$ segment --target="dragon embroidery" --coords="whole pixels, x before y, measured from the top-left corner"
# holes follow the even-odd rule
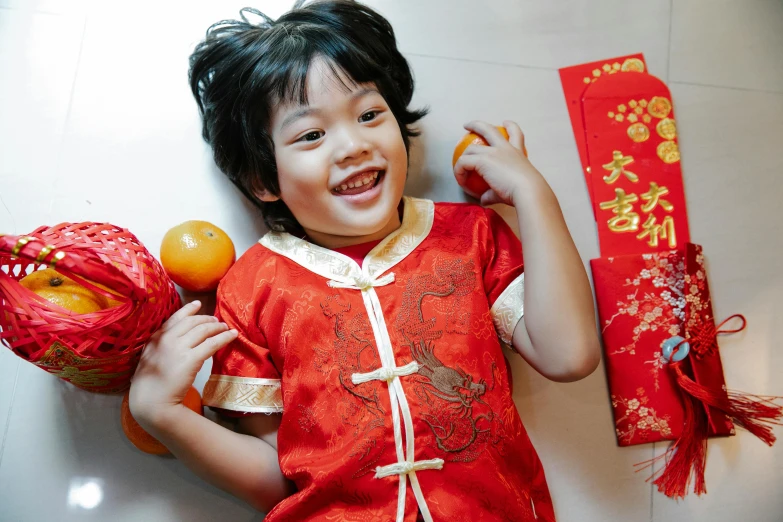
[[[350,453],[350,457],[358,457],[361,465],[353,477],[359,477],[373,470],[385,448],[384,434],[386,413],[381,403],[379,392],[381,388],[379,384],[353,384],[351,377],[353,373],[370,371],[380,366],[380,359],[372,342],[372,330],[366,316],[360,313],[349,316],[351,306],[340,299],[338,295],[328,297],[320,304],[324,315],[334,321],[335,338],[332,349],[314,348],[315,356],[313,363],[315,368],[327,376],[336,370],[339,383],[349,394],[343,395],[333,410],[346,426],[350,426],[352,430],[353,449]]]
[[[483,397],[494,389],[500,373],[493,361],[490,366],[492,380],[477,379],[457,365],[449,366],[436,353],[436,341],[442,338],[444,332],[467,334],[470,321],[469,306],[465,305],[466,298],[475,288],[476,278],[473,262],[456,259],[449,259],[435,263],[435,273],[414,275],[406,282],[401,309],[397,319],[398,330],[420,367],[417,375],[413,377],[414,391],[422,407],[422,418],[432,429],[438,449],[446,453],[449,460],[469,462],[477,458],[487,441],[497,442],[502,424]],[[439,318],[444,327],[436,328]]]

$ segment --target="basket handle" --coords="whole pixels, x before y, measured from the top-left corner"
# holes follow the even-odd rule
[[[146,290],[140,287],[133,280],[111,263],[103,259],[91,249],[72,245],[55,246],[46,244],[42,238],[29,235],[19,236],[0,234],[0,252],[9,255],[47,265],[69,277],[87,288],[108,298],[125,303],[132,300],[143,300],[146,296]],[[119,293],[109,292],[92,284],[97,282]]]

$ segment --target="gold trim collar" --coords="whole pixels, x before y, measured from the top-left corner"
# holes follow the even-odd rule
[[[432,227],[434,216],[434,206],[433,201],[403,196],[404,207],[401,226],[378,244],[368,253],[362,267],[349,257],[329,249],[314,244],[284,232],[270,231],[259,240],[260,244],[273,251],[290,259],[310,271],[328,279],[350,284],[364,276],[372,280],[379,278],[382,274],[401,261],[415,249],[428,235]]]

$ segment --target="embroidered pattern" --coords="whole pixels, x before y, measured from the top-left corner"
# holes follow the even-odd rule
[[[414,357],[420,365],[419,375],[423,377],[419,382],[423,385],[416,388],[416,393],[420,400],[430,406],[431,413],[425,415],[424,420],[434,432],[438,449],[451,453],[466,452],[453,460],[471,461],[478,457],[479,449],[469,452],[465,451],[480,437],[485,442],[490,434],[492,424],[495,419],[494,413],[482,397],[495,388],[496,363],[491,363],[492,381],[489,385],[482,379],[474,383],[474,378],[459,367],[453,368],[444,365],[434,352],[434,344],[430,342],[415,342],[413,346]],[[473,415],[474,402],[485,406],[486,412]],[[445,408],[436,406],[434,397],[452,404]]]
[[[381,362],[376,349],[372,341],[373,335],[369,322],[362,312],[350,316],[351,306],[336,295],[327,297],[321,304],[324,315],[334,321],[334,332],[336,337],[332,346],[324,349],[315,348],[315,358],[313,362],[315,368],[326,376],[337,370],[339,383],[347,393],[341,393],[333,413],[340,417],[344,425],[350,427],[354,443],[350,456],[357,457],[361,465],[354,473],[355,479],[371,472],[383,454],[385,447],[385,434],[384,420],[387,414],[380,402],[381,385],[379,381],[371,381],[360,384],[353,384],[351,377],[354,373],[367,372],[380,366]]]
[[[511,346],[514,329],[524,314],[524,272],[508,285],[508,286],[500,295],[492,306],[490,313],[498,335],[501,340]]]
[[[140,356],[140,350],[134,353],[104,358],[84,358],[78,355],[66,345],[56,340],[38,361],[34,361],[35,365],[58,377],[69,381],[75,385],[85,389],[106,386],[111,382],[132,372],[135,367],[134,363]],[[110,368],[116,371],[106,371]]]
[[[634,327],[631,342],[608,354],[611,355],[624,354],[635,355],[638,342],[647,333],[665,329],[670,336],[679,335],[682,330],[681,325],[685,318],[686,297],[684,291],[685,282],[684,261],[679,253],[664,253],[657,254],[642,254],[645,266],[634,279],[626,279],[625,287],[638,287],[643,280],[652,280],[652,285],[657,290],[639,295],[639,289],[627,295],[626,300],[617,302],[617,313],[604,322],[603,333],[609,328],[618,316],[627,315],[635,318],[639,321]],[[656,391],[660,388],[659,374],[664,362],[660,348],[644,363],[651,364],[650,373],[653,377]]]
[[[370,279],[374,279],[399,262],[427,237],[432,226],[433,216],[433,202],[404,196],[404,211],[401,226],[375,247],[365,258],[365,269]],[[267,232],[259,242],[271,250],[292,260],[303,267],[325,278],[343,283],[352,283],[362,278],[363,269],[347,256],[319,246],[286,233],[276,232]]]
[[[647,441],[653,433],[659,434],[664,437],[671,437],[672,433],[669,423],[671,419],[670,415],[659,416],[653,408],[647,406],[649,399],[644,388],[640,387],[636,389],[637,397],[629,399],[611,394],[612,405],[615,410],[616,426],[616,432],[619,440],[631,444],[636,437],[637,443]]]
[[[203,388],[204,405],[235,411],[271,413],[283,411],[283,403],[279,379],[271,379],[238,377],[223,375],[211,375]]]
[[[704,257],[700,246],[695,246],[697,252],[695,258],[698,268],[693,275],[685,273],[684,278],[684,293],[689,312],[686,324],[686,331],[689,331],[701,325],[714,320],[710,315],[711,307],[704,263]]]
[[[461,304],[461,300],[474,291],[477,283],[473,262],[457,259],[436,259],[434,274],[417,274],[406,281],[401,308],[397,318],[397,327],[419,368],[418,375],[412,377],[414,392],[422,408],[422,418],[431,427],[438,450],[446,453],[444,460],[470,462],[478,457],[488,442],[497,443],[504,425],[484,399],[485,394],[494,390],[501,373],[493,361],[489,366],[492,381],[488,383],[483,379],[478,379],[458,366],[447,366],[436,352],[436,341],[443,337],[443,329],[436,328],[440,319],[445,322],[447,330],[464,334],[469,333],[461,328],[471,322],[468,307]],[[452,312],[460,310],[468,316],[461,318]]]

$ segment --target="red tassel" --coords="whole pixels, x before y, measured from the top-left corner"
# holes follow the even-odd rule
[[[680,436],[667,450],[663,456],[666,460],[666,464],[660,475],[654,482],[658,487],[659,491],[672,498],[684,498],[688,491],[692,475],[694,479],[694,493],[700,495],[707,492],[704,475],[706,464],[706,458],[708,431],[707,416],[699,400],[681,388],[681,396],[684,409],[683,429]],[[679,363],[674,362],[669,365],[678,374],[682,374]]]
[[[770,425],[783,425],[779,422],[783,417],[783,406],[773,403],[772,400],[778,397],[767,397],[739,392],[709,389],[701,385],[682,372],[679,362],[669,364],[675,373],[678,385],[689,395],[707,405],[721,410],[732,422],[748,431],[770,446],[772,446],[776,440]]]
[[[772,402],[783,397],[754,395],[748,393],[709,388],[694,381],[683,369],[685,360],[677,362],[670,360],[668,365],[680,392],[684,411],[683,428],[679,438],[671,445],[663,455],[637,465],[644,465],[638,471],[649,467],[662,458],[666,458],[666,464],[654,482],[659,491],[672,498],[684,498],[690,486],[691,476],[695,478],[694,491],[697,495],[707,492],[704,475],[709,431],[706,408],[711,407],[721,410],[734,424],[744,428],[772,447],[776,439],[770,425],[783,425],[783,406]],[[687,341],[692,350],[691,356],[698,358],[713,354],[717,349],[717,334],[740,332],[746,327],[746,319],[738,313],[726,319],[716,328],[709,323],[695,332],[690,340],[683,340],[674,348],[672,357]],[[739,329],[721,330],[727,322],[737,317],[743,322]]]
[[[694,492],[699,495],[706,492],[704,475],[706,460],[706,451],[709,432],[706,410],[707,406],[719,409],[736,425],[745,429],[771,446],[776,439],[769,425],[781,425],[780,421],[783,416],[783,407],[771,401],[778,398],[708,388],[694,381],[683,370],[684,361],[670,361],[669,367],[681,393],[684,410],[683,430],[680,436],[661,457],[666,457],[666,464],[661,474],[654,482],[662,493],[674,498],[683,498],[687,494],[692,474],[695,478]],[[711,354],[717,349],[717,334],[735,333],[745,329],[746,319],[738,314],[725,319],[717,328],[709,324],[696,331],[689,341],[684,340],[675,347],[674,353],[688,341],[696,359]],[[742,321],[740,328],[721,330],[723,326],[736,317]],[[658,460],[654,458],[649,465]]]

